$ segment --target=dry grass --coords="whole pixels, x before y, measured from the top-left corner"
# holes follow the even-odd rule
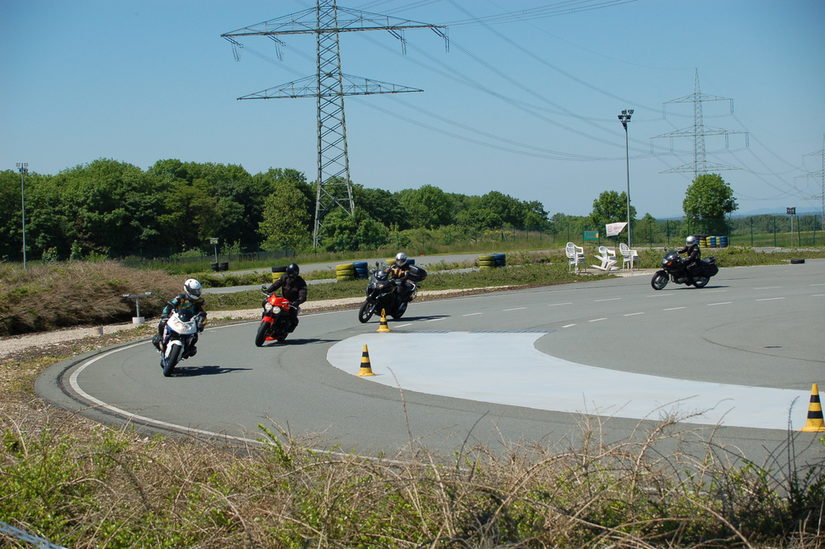
[[[477,548],[494,547],[825,547],[822,525],[825,484],[822,466],[798,472],[795,487],[775,471],[736,461],[735,456],[709,442],[701,459],[681,450],[684,431],[674,429],[674,421],[663,421],[625,441],[606,443],[600,424],[583,422],[580,443],[560,448],[540,444],[512,446],[504,453],[466,447],[448,463],[418,446],[383,460],[314,451],[318,440],[290,434],[273,424],[261,425],[260,446],[221,446],[188,438],[145,437],[128,428],[113,429],[47,405],[33,395],[30,385],[38,371],[55,361],[128,336],[116,334],[99,341],[90,339],[45,351],[20,354],[0,362],[0,431],[0,520],[56,543],[77,549],[107,547]],[[17,542],[0,534],[0,541],[12,546]]]
[[[181,291],[182,282],[179,276],[173,277],[161,271],[146,271],[125,267],[113,260],[98,263],[72,262],[32,267],[27,272],[8,265],[0,265],[0,335],[10,335],[72,326],[122,322],[128,322],[135,312],[133,300],[123,300],[122,295],[152,292],[151,296],[140,300],[141,316],[158,315],[167,300]]]

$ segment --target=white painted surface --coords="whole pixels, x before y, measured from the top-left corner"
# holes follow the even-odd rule
[[[627,418],[658,420],[675,413],[683,422],[786,430],[790,417],[792,429],[797,430],[804,426],[810,393],[805,391],[692,381],[619,371],[570,362],[538,351],[533,344],[547,333],[448,332],[444,333],[366,333],[342,341],[329,348],[327,359],[335,367],[354,375],[358,373],[364,344],[368,345],[371,367],[376,376],[362,379],[408,390],[437,395],[561,412],[596,414]]]

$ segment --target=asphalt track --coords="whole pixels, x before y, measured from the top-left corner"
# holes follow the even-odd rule
[[[412,304],[405,318],[388,324],[392,333],[377,333],[377,320],[361,325],[354,310],[307,315],[286,344],[254,348],[255,322],[208,329],[201,338],[199,355],[182,363],[175,377],[162,377],[156,352],[146,340],[58,364],[38,379],[37,391],[50,401],[111,424],[131,423],[141,429],[183,432],[203,437],[250,441],[260,437],[259,424],[279,427],[304,443],[320,449],[391,456],[413,445],[446,457],[475,444],[499,453],[517,444],[540,444],[561,448],[578,443],[590,428],[610,442],[641,436],[665,419],[679,418],[682,444],[695,444],[698,452],[709,438],[760,463],[777,457],[791,437],[798,457],[821,459],[824,452],[815,434],[796,432],[804,424],[812,382],[825,386],[825,260],[808,260],[805,264],[722,269],[703,290],[671,285],[658,293],[650,288],[649,277],[621,278]],[[364,343],[367,347],[374,377],[359,377]]]

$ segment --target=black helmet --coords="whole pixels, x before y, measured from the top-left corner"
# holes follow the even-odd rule
[[[290,277],[294,277],[299,275],[300,270],[298,265],[294,263],[290,263],[286,268],[286,275]]]

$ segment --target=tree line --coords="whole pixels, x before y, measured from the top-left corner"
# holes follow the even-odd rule
[[[191,250],[211,251],[210,237],[241,251],[290,249],[300,251],[311,248],[316,189],[301,172],[290,169],[274,169],[252,175],[239,165],[160,160],[145,171],[131,164],[108,159],[101,159],[51,175],[31,173],[25,176],[26,243],[28,255],[34,259],[79,259],[94,255],[113,258],[170,256]],[[354,185],[355,217],[334,210],[325,219],[319,242],[328,251],[346,251],[404,244],[406,230],[452,228],[466,235],[503,227],[533,231],[547,231],[551,226],[541,202],[519,200],[494,190],[479,197],[447,192],[431,185],[394,192]],[[21,204],[21,175],[11,170],[0,171],[0,259],[17,261],[21,256],[22,242]]]
[[[316,189],[303,173],[292,169],[274,169],[252,175],[239,165],[159,160],[145,171],[133,165],[110,159],[100,159],[51,175],[32,173],[25,177],[27,254],[33,259],[56,260],[95,257],[168,257],[186,253],[211,253],[210,239],[217,238],[223,250],[230,248],[235,252],[290,250],[299,252],[311,249]],[[479,196],[446,192],[432,184],[395,192],[353,184],[354,217],[339,209],[331,211],[324,220],[319,236],[321,248],[333,252],[408,247],[420,232],[428,232],[444,245],[478,238],[497,230],[535,231],[573,240],[580,239],[583,231],[603,231],[605,223],[627,220],[626,193],[606,190],[595,199],[589,216],[574,216],[558,213],[550,217],[541,202],[520,200],[495,190]],[[631,227],[652,238],[654,233],[703,232],[725,235],[731,221],[724,217],[737,208],[731,187],[717,174],[701,175],[688,187],[683,205],[684,220],[659,222],[648,213],[637,221],[635,207],[630,207]],[[0,260],[18,261],[22,254],[21,175],[11,170],[0,171]]]

